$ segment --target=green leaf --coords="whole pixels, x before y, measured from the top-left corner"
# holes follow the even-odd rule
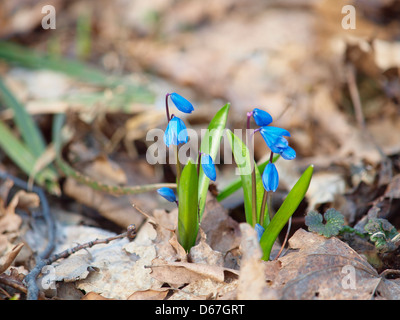
[[[219,110],[211,121],[205,134],[201,141],[200,151],[204,153],[209,154],[214,161],[218,153],[220,146],[221,139],[224,132],[230,107],[230,104],[228,103]],[[199,208],[200,222],[201,220],[205,206],[206,198],[210,180],[204,173],[202,168],[200,165],[199,178]]]
[[[250,159],[250,153],[247,147],[240,138],[235,135],[231,130],[227,130],[228,140],[231,146],[233,155],[238,168],[242,185],[244,198],[244,205],[245,209],[246,221],[248,223],[254,227],[257,221],[254,222],[252,216],[252,188],[251,165],[252,161],[254,164],[254,159]],[[255,170],[256,176],[257,205],[257,220],[259,219],[263,196],[264,190],[259,170]]]
[[[96,68],[87,65],[76,60],[44,54],[7,41],[0,41],[0,59],[9,63],[29,68],[40,69],[46,69],[56,71],[77,79],[81,81],[104,87],[114,88],[118,87],[118,96],[134,96],[134,101],[143,102],[154,102],[154,94],[141,85],[115,77],[110,76]],[[99,95],[105,95],[101,93]]]
[[[266,228],[264,233],[260,240],[260,244],[263,251],[263,260],[269,260],[272,247],[274,243],[282,229],[296,210],[303,199],[307,191],[312,177],[313,171],[313,167],[311,164],[305,171],[289,193],[286,198],[277,212],[274,216],[270,223]]]
[[[219,202],[227,198],[237,191],[241,188],[242,188],[242,182],[240,177],[239,177],[228,185],[222,190],[219,193],[216,198]],[[258,165],[258,169],[260,173],[261,174],[264,170],[266,166],[269,162],[269,159]],[[273,161],[274,164],[279,158],[281,156],[278,154],[274,154]]]
[[[324,225],[322,215],[316,211],[313,210],[308,213],[305,218],[305,223],[308,227],[309,231],[315,232],[328,238],[337,235],[341,231],[343,227],[345,222],[344,217],[341,213],[334,209],[330,208],[325,212],[324,217],[326,222]]]
[[[0,121],[0,146],[11,160],[23,171],[30,176],[34,169],[35,164],[37,159],[35,157],[27,147],[17,138],[15,136],[8,126],[4,122]],[[58,177],[56,173],[50,169],[46,168],[35,175],[35,180],[38,184],[42,186],[48,183],[48,186],[54,186]]]
[[[14,114],[14,119],[17,126],[27,146],[33,155],[37,157],[41,156],[45,150],[46,146],[42,135],[39,129],[36,125],[32,118],[27,112],[26,110],[19,102],[0,79],[0,98],[3,103],[9,108],[13,110]]]
[[[179,206],[178,219],[178,241],[187,252],[195,243],[197,236],[199,224],[198,211],[198,197],[193,195],[198,195],[198,182],[197,167],[190,158],[188,162],[185,166],[181,174],[178,195]]]

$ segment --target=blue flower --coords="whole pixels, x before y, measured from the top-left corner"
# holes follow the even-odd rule
[[[271,191],[275,192],[278,186],[279,182],[279,176],[275,164],[272,163],[268,163],[264,170],[264,171],[262,175],[262,180],[264,187],[266,191]]]
[[[253,117],[257,125],[261,127],[269,125],[273,120],[270,114],[267,112],[263,110],[256,108],[252,111]]]
[[[296,153],[294,149],[289,146],[288,146],[285,148],[281,149],[281,151],[279,153],[284,159],[289,160],[294,160],[292,159],[296,158]]]
[[[260,132],[266,143],[271,150],[272,152],[280,154],[280,153],[284,149],[288,147],[288,141],[282,136],[290,136],[290,133],[286,130],[281,128],[269,126],[265,126],[260,128]]]
[[[157,190],[158,194],[165,198],[167,200],[171,202],[176,202],[176,197],[174,191],[172,189],[165,187],[164,187]]]
[[[204,172],[207,177],[213,181],[217,180],[216,179],[216,172],[215,165],[210,155],[206,154],[202,154],[201,157],[201,164]]]
[[[261,225],[257,223],[255,226],[255,228],[254,228],[257,233],[257,238],[259,242],[265,230]]]
[[[188,139],[188,136],[187,129],[183,121],[179,118],[174,116],[169,122],[165,132],[164,135],[164,141],[168,148],[171,144],[174,145],[178,145],[181,143],[187,143]]]
[[[170,95],[171,99],[179,111],[186,113],[191,113],[194,109],[193,105],[186,99],[180,95],[176,93],[171,93]]]

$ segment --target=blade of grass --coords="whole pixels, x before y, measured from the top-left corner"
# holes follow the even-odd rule
[[[8,126],[2,121],[0,121],[0,146],[11,160],[23,171],[29,176],[34,171],[34,167],[36,162],[36,158],[30,151],[14,134]],[[35,180],[38,184],[42,186],[47,183],[51,186],[52,184],[55,188],[57,178],[57,174],[53,171],[46,168],[39,172],[35,176]]]
[[[96,68],[87,65],[87,64],[74,60],[47,54],[39,53],[35,51],[13,43],[5,41],[0,41],[0,59],[4,60],[8,63],[34,69],[46,69],[56,71],[77,79],[80,81],[89,83],[100,86],[114,88],[118,87],[118,94],[123,95],[123,91],[130,95],[134,95],[137,102],[154,102],[155,95],[149,90],[143,86],[124,79],[110,76]]]
[[[269,260],[272,247],[274,243],[282,229],[298,207],[305,195],[307,191],[312,177],[313,171],[313,167],[311,164],[305,171],[291,190],[277,212],[274,216],[270,223],[265,230],[260,240],[260,244],[263,251],[263,260]]]
[[[11,92],[6,86],[0,78],[0,98],[4,105],[9,108],[13,110],[15,122],[21,134],[24,141],[31,152],[35,157],[40,157],[45,150],[46,146],[42,135],[31,116],[27,113],[25,109],[14,96]]]
[[[250,163],[255,161],[250,158],[250,154],[248,149],[241,139],[228,129],[226,131],[228,136],[228,140],[231,146],[233,155],[238,168],[242,185],[244,198],[245,213],[247,222],[254,227],[257,221],[254,222],[252,216],[252,185],[251,168]],[[263,191],[264,190],[259,170],[255,170],[256,176],[257,207],[257,220],[259,219],[260,212],[262,203]]]
[[[228,103],[220,109],[212,119],[204,136],[201,143],[200,151],[204,153],[209,154],[214,161],[216,157],[220,147],[220,143],[226,126],[227,119],[230,107],[230,104]],[[199,177],[199,208],[200,222],[204,211],[207,193],[209,185],[210,180],[205,174],[200,164]]]
[[[199,226],[198,205],[198,198],[193,195],[198,195],[198,178],[196,165],[195,165],[190,158],[182,171],[180,179],[180,184],[178,194],[179,207],[178,220],[178,241],[187,252],[195,243],[197,236]]]

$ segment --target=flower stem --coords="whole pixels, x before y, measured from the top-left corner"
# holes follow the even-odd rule
[[[274,259],[275,260],[277,260],[280,256],[285,246],[288,239],[288,237],[290,232],[292,220],[292,216],[289,218],[288,225],[284,240],[279,251],[277,255]]]
[[[265,212],[267,203],[268,193],[265,189],[264,192],[262,202],[261,208],[260,219],[259,224],[265,228],[264,220],[265,218]],[[268,219],[268,223],[267,226],[269,223],[269,216],[266,218]]]
[[[168,99],[168,98],[170,94],[171,93],[167,93],[165,99],[166,108],[167,122],[169,122],[171,120],[169,112]]]
[[[174,148],[176,159],[176,177],[177,189],[179,188],[179,184],[181,173],[181,164],[179,160],[179,148],[178,146],[174,146]]]
[[[257,222],[257,199],[256,180],[256,176],[255,169],[254,160],[251,160],[252,158],[250,157],[251,173],[252,183],[252,222],[253,228]],[[250,139],[250,133],[249,135],[250,129],[250,120],[253,113],[248,111],[247,116],[247,128],[246,132],[247,138],[246,137],[247,145],[247,146],[250,150],[250,144],[251,146]],[[252,152],[249,153],[252,154]]]
[[[202,152],[199,151],[198,157],[197,168],[197,175],[199,176],[200,169],[201,159]]]
[[[268,207],[269,219],[270,221],[273,217],[273,215],[272,200],[271,193],[268,193],[267,201]],[[272,151],[270,155],[269,163],[273,163],[273,158],[274,154]]]

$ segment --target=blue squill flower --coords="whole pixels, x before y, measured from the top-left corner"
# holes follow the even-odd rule
[[[205,174],[210,180],[215,181],[216,179],[216,170],[214,162],[212,159],[210,155],[206,154],[202,153],[204,154],[201,154],[201,163],[203,170]]]
[[[194,109],[193,105],[186,99],[180,95],[176,93],[171,93],[170,95],[171,99],[175,105],[178,110],[185,113],[191,113]]]
[[[255,228],[254,228],[257,233],[257,238],[259,242],[265,230],[261,225],[257,223],[255,226]]]
[[[168,125],[164,134],[164,141],[168,148],[171,144],[174,145],[178,145],[181,143],[187,143],[188,139],[188,134],[187,129],[183,121],[179,118],[175,116],[168,122]]]
[[[272,152],[280,154],[279,153],[284,149],[288,147],[288,141],[282,136],[290,136],[290,133],[286,130],[281,128],[269,126],[264,126],[259,129],[260,132],[263,138],[268,146],[271,150]]]
[[[261,127],[269,125],[273,120],[270,114],[267,112],[263,110],[256,108],[252,111],[252,113],[253,117],[257,125]]]
[[[285,147],[287,148],[280,149],[282,150],[278,153],[286,160],[294,160],[292,159],[296,158],[296,153],[294,149],[289,146]]]
[[[170,202],[176,202],[176,197],[174,191],[172,189],[165,187],[164,187],[157,190],[158,194],[160,195]]]
[[[279,182],[279,176],[275,164],[272,163],[268,163],[264,170],[264,171],[262,175],[262,179],[263,185],[266,191],[271,191],[275,192],[278,186]]]

